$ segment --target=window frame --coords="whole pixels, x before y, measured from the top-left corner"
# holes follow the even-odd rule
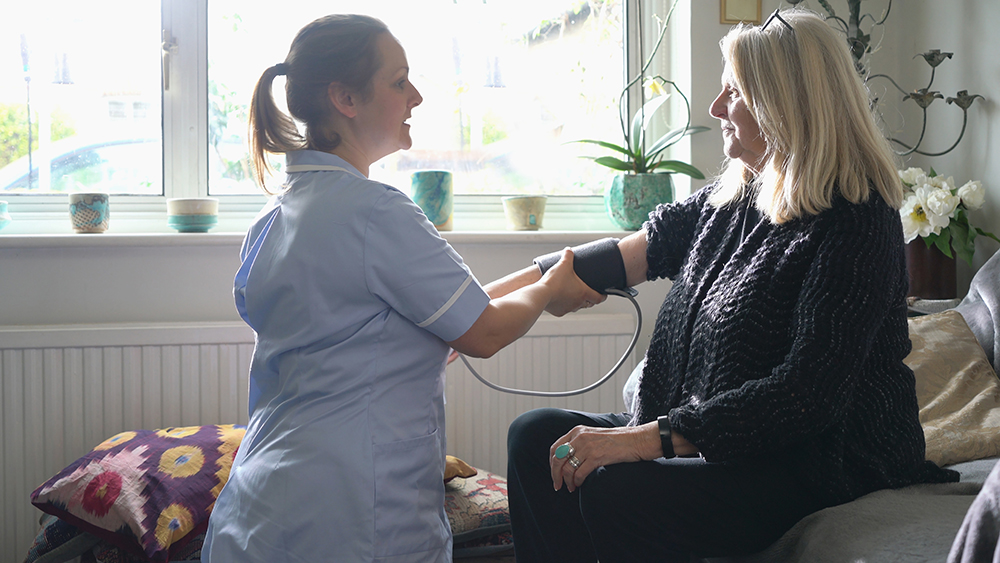
[[[161,0],[162,30],[176,45],[169,57],[169,88],[162,91],[163,177],[164,195],[112,195],[112,233],[141,233],[174,232],[167,224],[165,200],[169,198],[208,197],[208,0]],[[7,233],[44,234],[71,232],[64,195],[3,193],[16,217],[16,228],[8,227]],[[607,216],[602,196],[550,196],[546,209],[545,230],[608,231],[617,229]],[[496,231],[506,229],[500,196],[460,195],[455,196],[455,231]],[[220,222],[213,232],[243,232],[266,201],[266,195],[262,192],[256,195],[211,195],[220,199]],[[632,1],[626,0],[626,68],[633,77],[641,65],[638,46],[634,40],[638,23]],[[656,9],[664,7],[662,0],[637,0],[643,3],[643,13],[659,13]],[[663,75],[669,72],[670,60],[662,55],[654,64]],[[678,192],[684,193],[687,177],[675,175]],[[648,22],[643,34],[645,41],[656,34]],[[686,143],[679,143],[677,147],[682,153],[690,150]],[[630,100],[641,93],[635,87],[630,93]]]

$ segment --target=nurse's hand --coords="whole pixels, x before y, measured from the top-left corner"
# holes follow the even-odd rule
[[[592,289],[577,276],[573,268],[574,255],[571,249],[567,247],[562,251],[562,255],[558,263],[547,271],[538,283],[544,284],[552,290],[552,298],[544,310],[557,317],[603,302],[608,297]]]
[[[467,331],[457,339],[447,342],[454,350],[471,357],[488,358],[504,347],[527,333],[544,310],[558,316],[602,302],[606,297],[595,291],[578,278],[573,269],[573,252],[567,248],[563,252],[560,261],[534,283],[529,283],[490,301],[479,317]],[[524,270],[513,279],[516,284],[531,278],[530,270]],[[532,267],[537,277],[538,268]],[[508,287],[497,293],[503,293]]]

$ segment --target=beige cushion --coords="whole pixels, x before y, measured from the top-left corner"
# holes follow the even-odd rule
[[[904,361],[915,373],[920,422],[923,426],[927,445],[926,458],[942,466],[971,460],[1000,455],[1000,382],[975,336],[959,312],[949,311],[909,319],[909,326],[913,350]]]

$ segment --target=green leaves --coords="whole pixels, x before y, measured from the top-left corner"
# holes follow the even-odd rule
[[[697,179],[705,179],[704,174],[694,166],[680,161],[673,160],[665,161],[660,158],[660,154],[667,148],[684,136],[711,130],[707,127],[701,126],[682,127],[672,130],[654,142],[648,150],[644,150],[640,139],[644,135],[638,113],[633,121],[633,126],[638,120],[640,127],[638,135],[640,140],[625,147],[604,141],[588,139],[579,140],[571,142],[594,144],[624,155],[625,159],[610,156],[596,157],[584,157],[592,160],[596,163],[612,169],[630,173],[647,173],[655,171],[663,173],[682,173]]]
[[[949,258],[956,256],[963,260],[971,266],[975,249],[974,240],[979,235],[986,236],[1000,243],[1000,239],[994,234],[970,225],[967,213],[964,209],[959,209],[957,215],[951,219],[949,226],[942,229],[939,234],[932,234],[922,237],[927,247],[936,246],[943,254]]]
[[[674,173],[682,173],[696,179],[705,179],[704,174],[697,168],[689,164],[680,161],[672,160],[667,161],[659,161],[650,167],[650,171],[657,170],[655,171]]]

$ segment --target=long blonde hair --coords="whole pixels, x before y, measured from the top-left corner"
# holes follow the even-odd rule
[[[857,73],[846,43],[818,15],[802,10],[790,10],[779,13],[789,25],[775,19],[767,27],[742,25],[733,28],[720,42],[725,60],[752,116],[756,119],[767,146],[763,168],[756,175],[739,160],[730,159],[710,200],[715,206],[723,206],[742,198],[754,190],[757,194],[755,205],[777,223],[817,214],[831,207],[836,193],[853,203],[865,202],[873,190],[894,208],[900,208],[903,193],[891,147],[879,129],[870,107],[866,89]]]
[[[362,15],[335,14],[316,19],[301,29],[294,38],[285,61],[267,68],[262,74],[255,87],[249,114],[249,144],[255,179],[265,192],[271,193],[265,185],[265,176],[272,171],[265,153],[279,154],[306,148],[329,152],[341,143],[341,136],[331,125],[330,117],[334,109],[327,94],[329,84],[336,82],[357,93],[363,102],[372,96],[372,79],[381,64],[377,48],[377,39],[383,33],[388,33],[388,27],[378,19]],[[272,95],[272,84],[275,76],[286,74],[285,93],[290,116],[277,108]],[[304,132],[300,133],[297,121],[303,125]]]

